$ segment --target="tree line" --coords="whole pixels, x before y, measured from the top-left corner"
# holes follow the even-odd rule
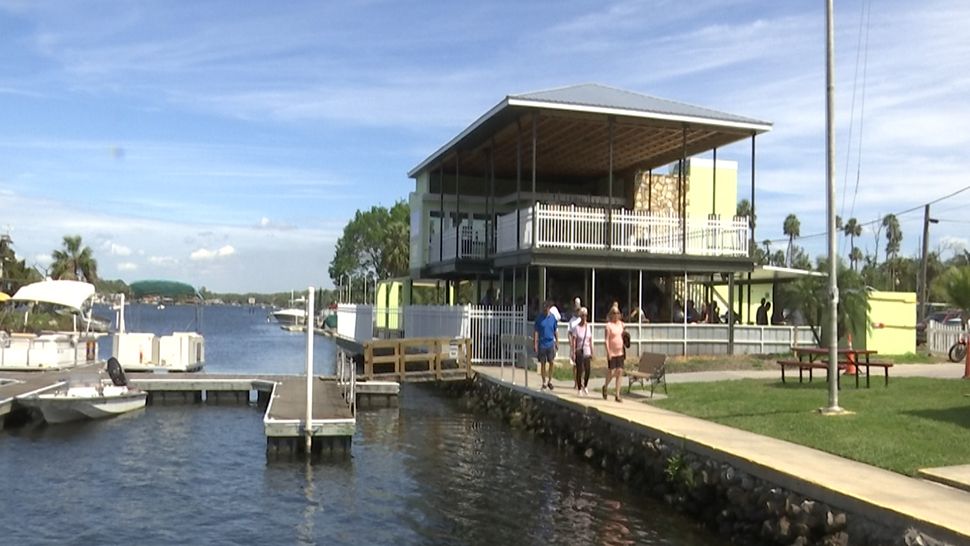
[[[865,286],[884,291],[918,291],[922,262],[919,256],[904,256],[900,254],[903,232],[898,219],[895,214],[887,214],[878,222],[866,228],[855,217],[844,220],[837,215],[836,226],[847,244],[842,245],[846,250],[844,257],[848,263],[847,270],[858,273],[860,282]],[[779,266],[810,270],[816,269],[821,261],[813,264],[809,254],[796,242],[801,235],[800,222],[796,214],[788,214],[783,222],[782,233],[788,239],[784,249],[774,249],[772,239],[765,239],[760,246],[752,249],[752,257],[756,264]],[[944,249],[928,250],[927,262],[928,298],[930,302],[946,302],[951,300],[946,289],[948,276],[954,275],[953,271],[970,266],[970,251],[954,248],[951,256],[945,259],[941,256]],[[875,244],[872,253],[864,252],[857,244],[857,240],[865,233],[872,235]],[[738,203],[737,212],[738,216],[750,214],[750,203],[745,199]],[[880,260],[880,250],[885,252]]]

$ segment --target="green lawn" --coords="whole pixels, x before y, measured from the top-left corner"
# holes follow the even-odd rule
[[[651,402],[660,407],[765,435],[790,441],[905,474],[914,475],[917,469],[970,463],[970,382],[921,378],[892,378],[888,388],[883,387],[881,378],[873,380],[873,388],[856,390],[848,378],[843,378],[843,388],[840,392],[840,405],[856,414],[836,417],[821,416],[815,410],[827,404],[827,387],[824,380],[801,384],[775,381],[744,380],[709,383],[674,384],[670,388],[670,398]]]

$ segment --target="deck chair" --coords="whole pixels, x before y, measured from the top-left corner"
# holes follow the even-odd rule
[[[650,353],[641,353],[637,370],[626,372],[629,381],[628,390],[628,394],[632,389],[632,385],[636,382],[645,387],[644,381],[649,381],[651,387],[650,396],[652,399],[654,392],[655,386],[663,382],[665,394],[667,394],[667,383],[665,377],[666,354]]]

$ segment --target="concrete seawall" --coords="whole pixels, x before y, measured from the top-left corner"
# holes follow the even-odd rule
[[[446,387],[459,392],[470,408],[500,417],[514,427],[520,427],[550,439],[629,484],[635,491],[660,499],[704,523],[708,527],[737,544],[907,545],[970,544],[970,540],[963,529],[951,527],[897,510],[878,499],[863,499],[825,484],[763,464],[755,458],[741,457],[710,442],[701,442],[619,416],[584,402],[591,399],[574,399],[523,387],[481,372],[469,384]],[[923,488],[939,488],[942,502],[951,507],[955,499],[959,504],[967,499],[934,484],[899,476],[914,487],[913,495],[921,496]],[[643,404],[628,399],[623,410]]]

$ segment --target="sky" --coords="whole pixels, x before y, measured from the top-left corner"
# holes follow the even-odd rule
[[[507,95],[593,82],[773,122],[775,128],[757,141],[757,240],[781,239],[784,216],[797,213],[804,237],[825,231],[824,2],[762,0],[479,2],[380,0],[269,3],[228,1],[173,2],[0,0],[0,232],[10,232],[17,254],[43,269],[65,234],[78,234],[94,251],[101,277],[129,281],[156,278],[181,280],[216,292],[277,291],[332,285],[326,273],[337,238],[355,210],[405,199],[414,186],[407,172]],[[836,0],[837,197],[839,214],[865,222],[916,207],[970,185],[970,32],[970,3],[949,1]],[[930,247],[948,253],[966,246],[970,223],[961,213],[970,191],[933,205]],[[922,225],[922,209],[901,216],[904,255],[918,255]],[[749,142],[719,150],[718,158],[739,160],[739,195],[748,194]],[[801,242],[812,254],[824,252],[824,237],[805,237]],[[874,230],[866,230],[856,245],[873,252]]]

